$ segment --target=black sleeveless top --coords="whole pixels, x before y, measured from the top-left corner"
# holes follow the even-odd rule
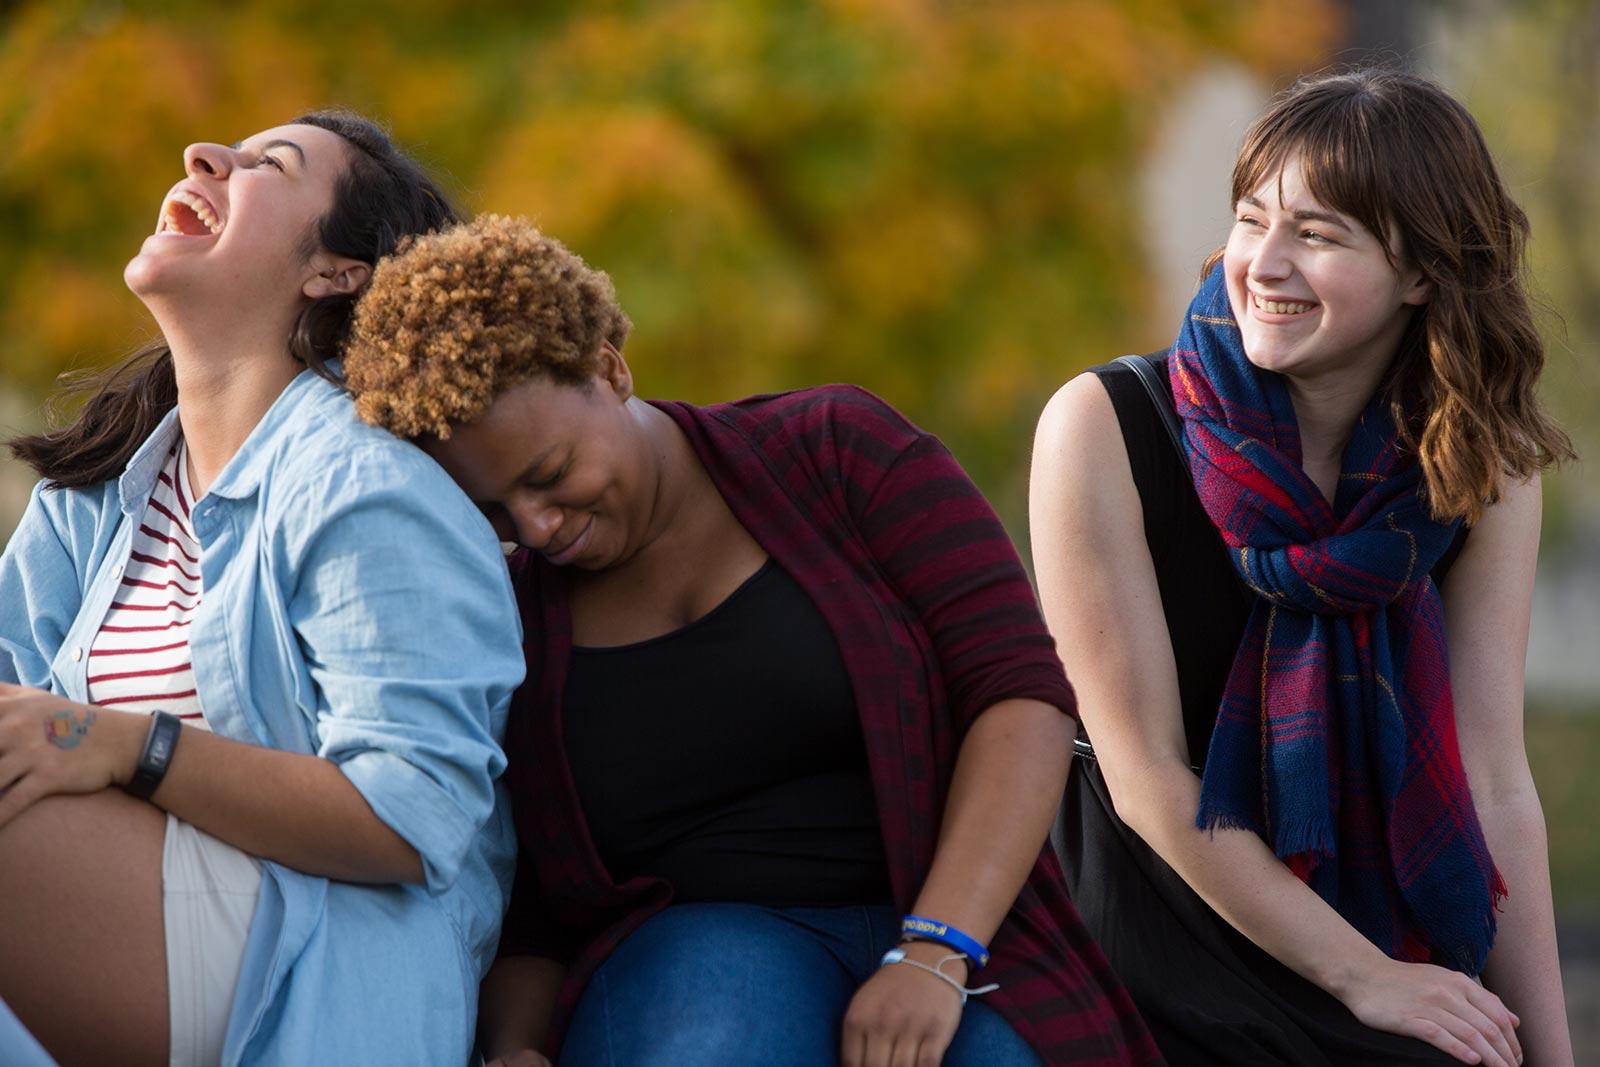
[[[1422,1042],[1366,1028],[1337,1000],[1257,948],[1222,919],[1116,815],[1102,775],[1092,759],[1076,759],[1053,838],[1076,906],[1133,998],[1172,1065],[1249,1064],[1297,1065],[1446,1064],[1459,1062]],[[1145,528],[1176,665],[1190,765],[1203,768],[1218,705],[1254,600],[1233,567],[1220,536],[1201,507],[1188,472],[1147,393],[1130,367],[1110,363],[1092,369],[1112,397],[1142,508]],[[1463,531],[1432,571],[1440,583],[1462,547]],[[1165,357],[1155,360],[1163,384],[1167,383]]]

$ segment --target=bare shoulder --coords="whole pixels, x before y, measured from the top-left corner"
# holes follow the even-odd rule
[[[1542,513],[1542,480],[1537,474],[1526,479],[1507,479],[1498,500],[1487,509],[1483,517],[1474,529],[1474,534],[1488,527],[1494,535],[1515,538],[1537,537]]]
[[[1120,443],[1120,427],[1109,394],[1093,372],[1085,372],[1071,379],[1061,386],[1046,404],[1040,418],[1035,440],[1035,451],[1043,448],[1052,450],[1081,448],[1086,445],[1103,447],[1110,439]]]
[[[1154,566],[1145,535],[1143,511],[1116,410],[1105,386],[1088,372],[1069,381],[1051,398],[1041,417],[1034,447],[1029,510],[1031,544],[1041,604],[1059,653],[1079,696],[1079,715],[1100,754],[1100,764],[1119,810],[1139,797],[1149,769],[1158,765],[1187,776],[1188,758],[1174,658]]]
[[[1542,490],[1540,478],[1536,475],[1525,479],[1508,479],[1498,498],[1470,530],[1459,558],[1452,568],[1442,590],[1447,600],[1468,597],[1488,587],[1498,596],[1525,587],[1531,588],[1533,567],[1537,555],[1542,515]]]
[[[1107,391],[1095,374],[1086,372],[1068,381],[1052,396],[1041,414],[1034,442],[1030,488],[1030,507],[1033,523],[1084,525],[1098,538],[1127,534],[1129,523],[1142,527],[1142,515],[1118,416]]]

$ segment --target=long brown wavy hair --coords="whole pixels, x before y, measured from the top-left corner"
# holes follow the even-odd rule
[[[170,347],[159,337],[112,367],[63,377],[64,392],[51,400],[52,412],[79,396],[88,396],[76,416],[65,426],[8,442],[14,456],[32,466],[51,488],[89,488],[120,476],[134,453],[177,402],[177,386]],[[374,265],[396,248],[401,238],[441,229],[459,219],[442,189],[374,123],[350,111],[328,110],[301,115],[289,123],[315,126],[339,135],[348,147],[346,167],[335,183],[332,207],[316,224],[316,237],[327,251]],[[286,342],[292,356],[323,377],[338,383],[338,374],[327,364],[343,350],[358,294],[338,294],[309,302],[302,310]]]
[[[1372,68],[1306,77],[1282,93],[1247,131],[1232,174],[1232,205],[1251,194],[1292,158],[1299,161],[1307,188],[1321,203],[1358,221],[1384,242],[1393,266],[1417,269],[1433,288],[1431,301],[1414,311],[1385,385],[1404,439],[1422,466],[1430,509],[1437,518],[1476,521],[1497,497],[1503,478],[1524,479],[1555,463],[1576,458],[1571,440],[1543,410],[1535,388],[1546,358],[1526,286],[1527,217],[1510,196],[1475,121],[1461,103],[1429,79],[1396,70]]]

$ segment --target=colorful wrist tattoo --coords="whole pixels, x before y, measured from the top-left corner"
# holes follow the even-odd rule
[[[56,747],[66,750],[74,749],[87,734],[90,727],[96,720],[96,712],[92,709],[85,709],[81,723],[77,720],[71,711],[63,710],[53,713],[45,724],[46,739]]]

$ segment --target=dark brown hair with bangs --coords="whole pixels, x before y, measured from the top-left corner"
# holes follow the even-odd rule
[[[1416,310],[1396,355],[1387,388],[1406,442],[1417,454],[1425,476],[1429,505],[1437,518],[1476,521],[1496,498],[1502,478],[1522,479],[1575,455],[1570,438],[1544,413],[1535,390],[1545,357],[1525,286],[1528,219],[1510,197],[1475,121],[1461,104],[1433,81],[1393,69],[1366,69],[1308,77],[1283,92],[1247,132],[1232,175],[1232,203],[1237,205],[1292,158],[1298,160],[1308,190],[1323,204],[1356,220],[1382,240],[1395,267],[1417,268],[1433,288],[1430,301]]]

